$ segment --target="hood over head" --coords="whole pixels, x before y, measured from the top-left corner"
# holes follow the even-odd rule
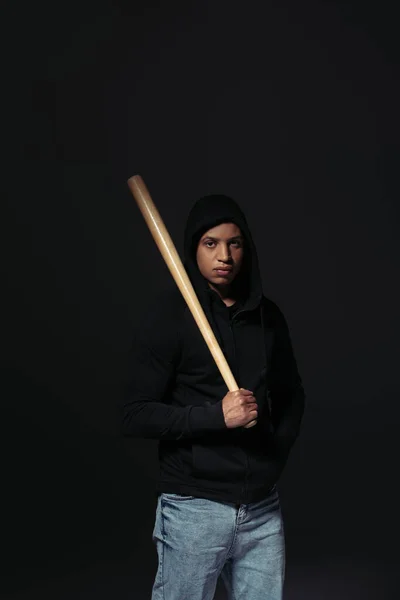
[[[199,271],[196,258],[197,245],[202,235],[208,230],[223,223],[234,223],[240,228],[244,239],[244,257],[241,269],[233,284],[235,286],[238,299],[246,310],[252,310],[259,305],[262,295],[262,287],[257,252],[244,214],[238,204],[230,197],[223,195],[209,195],[201,198],[194,204],[188,216],[184,236],[184,265],[201,303],[210,299],[210,295],[214,293],[209,286],[207,281]]]

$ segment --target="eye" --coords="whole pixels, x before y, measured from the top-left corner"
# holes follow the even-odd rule
[[[241,248],[242,246],[242,244],[240,240],[234,240],[236,241],[232,241],[231,244],[237,248]]]
[[[208,241],[205,241],[205,245],[210,248],[214,246],[215,244],[216,243],[210,240],[206,240]]]

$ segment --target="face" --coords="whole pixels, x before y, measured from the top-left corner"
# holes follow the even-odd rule
[[[201,273],[208,281],[211,287],[215,289],[222,288],[228,288],[239,272],[242,265],[244,249],[243,244],[244,240],[239,227],[232,223],[223,223],[209,230],[203,234],[198,244],[196,257],[199,269]]]

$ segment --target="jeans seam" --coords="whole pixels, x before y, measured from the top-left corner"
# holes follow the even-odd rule
[[[235,542],[237,537],[238,527],[238,521],[236,516],[236,521],[235,523],[233,539],[230,547],[226,556],[226,560],[228,560],[230,557],[234,547]]]
[[[236,596],[234,592],[233,583],[232,578],[233,580],[233,565],[231,562],[231,575],[230,588],[230,592],[229,597],[230,595],[230,600],[236,600]]]

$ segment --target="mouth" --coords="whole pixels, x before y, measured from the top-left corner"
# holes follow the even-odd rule
[[[225,276],[229,275],[232,271],[232,268],[218,268],[214,269],[217,274],[221,276]]]

